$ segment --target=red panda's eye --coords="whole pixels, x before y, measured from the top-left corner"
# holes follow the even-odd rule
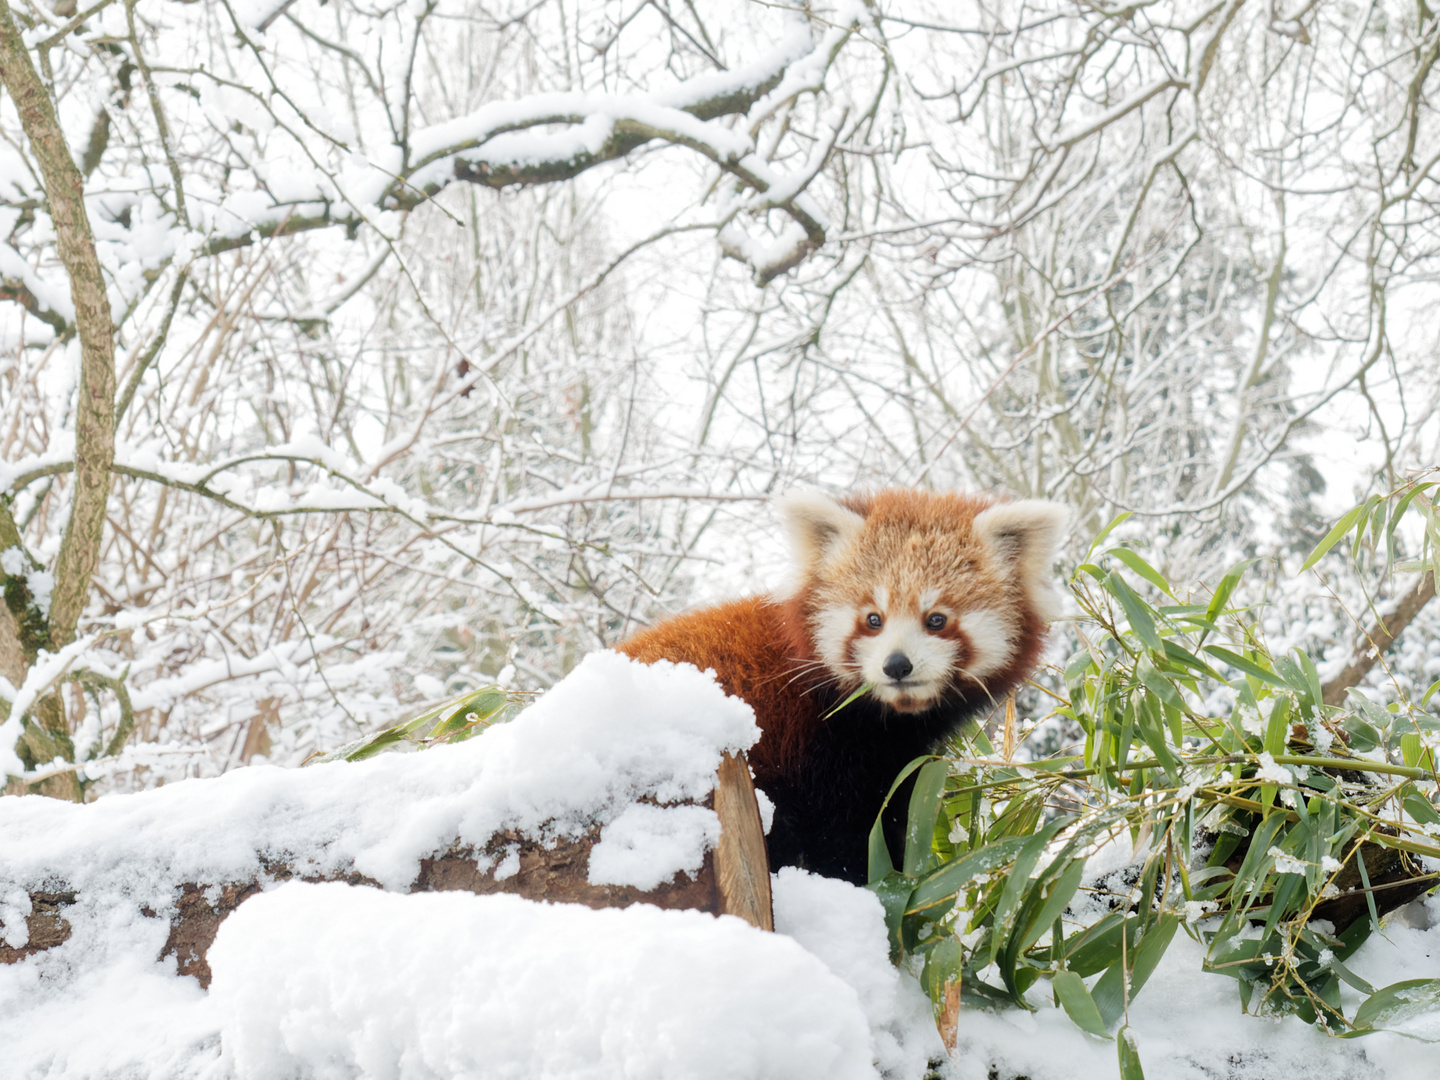
[[[872,629],[881,629],[883,625],[883,621],[880,615],[875,613],[870,613],[866,619],[867,625]]]
[[[938,631],[943,629],[947,622],[947,618],[944,614],[938,613],[932,613],[926,619],[926,627],[932,631]]]

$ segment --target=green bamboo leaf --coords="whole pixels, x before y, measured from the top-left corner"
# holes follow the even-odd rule
[[[920,982],[934,1004],[942,1004],[947,984],[961,980],[964,955],[960,940],[953,935],[949,935],[931,948],[926,954]]]
[[[1085,978],[1103,970],[1121,957],[1121,933],[1127,934],[1126,951],[1133,950],[1141,921],[1136,917],[1123,917],[1117,913],[1111,913],[1092,926],[1067,939],[1068,951],[1064,952],[1064,962],[1068,969]]]
[[[1119,1029],[1116,1039],[1120,1080],[1144,1080],[1144,1075],[1134,1037],[1128,1026]]]
[[[436,739],[443,738],[467,727],[473,723],[485,721],[497,713],[506,705],[508,698],[504,691],[497,687],[486,687],[469,694],[450,715],[429,732],[429,738]]]
[[[1278,687],[1286,686],[1285,681],[1274,673],[1227,649],[1217,646],[1205,645],[1202,650],[1230,666],[1254,677],[1267,684]]]
[[[1109,1038],[1107,1027],[1081,977],[1073,972],[1066,970],[1055,973],[1051,981],[1055,999],[1074,1023],[1083,1030],[1097,1036]]]
[[[1372,931],[1379,933],[1378,909],[1375,902],[1373,889],[1364,855],[1363,842],[1354,848],[1354,854],[1370,917],[1370,923]]]
[[[891,961],[897,963],[904,953],[902,932],[904,916],[907,912],[907,905],[915,884],[913,880],[892,871],[880,879],[871,881],[867,886],[879,899],[884,910]]]
[[[1246,894],[1246,886],[1261,876],[1260,870],[1272,861],[1267,853],[1286,820],[1284,813],[1273,813],[1262,821],[1252,834],[1246,855],[1231,885],[1231,896],[1238,899]]]
[[[353,762],[357,762],[374,756],[404,740],[406,733],[402,726],[387,729],[366,740],[356,749],[345,754],[343,759]]]
[[[1163,653],[1163,642],[1157,630],[1149,608],[1133,591],[1118,573],[1112,571],[1105,579],[1105,587],[1120,603],[1125,612],[1131,628],[1146,646]]]
[[[1166,739],[1166,732],[1163,721],[1163,715],[1154,698],[1145,697],[1136,713],[1137,725],[1142,739],[1159,761],[1169,777],[1178,784],[1177,762]]]
[[[1106,554],[1114,557],[1123,563],[1134,572],[1173,598],[1175,595],[1168,581],[1150,564],[1131,548],[1118,547],[1109,550]]]
[[[1356,1028],[1374,1028],[1381,1024],[1395,1024],[1440,1007],[1440,979],[1416,979],[1394,983],[1378,991],[1360,1005],[1353,1022]]]
[[[1366,527],[1372,524],[1371,514],[1380,502],[1382,497],[1378,494],[1372,494],[1361,507],[1361,514],[1355,530],[1355,536],[1352,542],[1351,560],[1358,560],[1360,548],[1364,542]]]
[[[1165,654],[1168,659],[1176,664],[1189,668],[1203,676],[1220,681],[1224,681],[1223,676],[1217,671],[1194,654],[1178,644],[1172,639],[1165,639]]]
[[[874,688],[876,684],[872,682],[867,682],[862,685],[845,699],[825,713],[821,720],[827,720],[839,712],[847,706],[867,693]]]
[[[1268,720],[1263,741],[1263,749],[1273,755],[1284,754],[1289,730],[1289,699],[1282,695],[1277,695]]]
[[[1301,572],[1307,570],[1322,558],[1354,525],[1365,510],[1365,506],[1356,506],[1346,513],[1312,551],[1300,568]]]
[[[1302,650],[1296,648],[1292,650],[1295,654],[1313,702],[1317,708],[1323,704],[1323,692],[1318,672],[1310,657]]]
[[[1213,623],[1223,610],[1226,603],[1246,571],[1257,559],[1252,558],[1239,561],[1229,568],[1214,592],[1207,610],[1207,620]]]
[[[913,914],[946,902],[977,877],[1011,862],[1030,837],[1009,837],[985,845],[970,852],[958,859],[943,865],[922,879],[914,891],[907,914]]]
[[[1421,767],[1434,770],[1433,756],[1417,732],[1408,732],[1401,735],[1399,740],[1403,759],[1406,765],[1410,767]]]
[[[1177,709],[1184,709],[1184,704],[1179,692],[1173,684],[1156,670],[1147,658],[1142,657],[1136,665],[1136,673],[1143,685],[1161,700]]]
[[[1435,825],[1440,824],[1440,815],[1428,799],[1417,793],[1412,793],[1404,798],[1403,803],[1405,809],[1415,821],[1425,825]]]
[[[996,958],[1002,944],[1009,935],[1022,898],[1029,886],[1030,874],[1044,849],[1056,833],[1073,822],[1075,815],[1064,815],[1052,821],[1025,841],[1016,856],[1013,867],[1007,877],[995,910],[991,951],[991,962]]]
[[[1169,946],[1179,925],[1179,915],[1163,913],[1140,939],[1137,946],[1129,958],[1131,963],[1128,992],[1129,1000],[1134,1001]],[[1092,996],[1108,1026],[1120,1018],[1124,1009],[1123,967],[1117,962],[1103,974],[1092,990]]]
[[[1016,951],[1017,956],[1029,949],[1066,909],[1078,889],[1085,867],[1084,859],[1073,859],[1033,915],[1028,915],[1025,920],[1028,925],[1023,929],[1017,926],[1018,947]],[[1036,884],[1037,889],[1042,881],[1051,876],[1053,864]]]
[[[913,788],[910,800],[904,851],[904,873],[917,878],[926,871],[932,854],[935,827],[940,811],[945,782],[949,768],[948,762],[941,760],[931,760],[920,769]]]
[[[1395,548],[1394,535],[1397,525],[1415,498],[1424,491],[1434,486],[1431,482],[1413,486],[1393,507],[1386,529],[1387,557],[1387,566],[1394,566]]]
[[[1420,704],[1423,708],[1440,687],[1440,679],[1429,686],[1422,697]]]
[[[933,759],[933,755],[923,755],[910,761],[900,773],[892,784],[877,814],[868,838],[868,878],[872,884],[895,872],[892,860],[884,834],[882,820],[884,812],[897,789],[914,772]]]
[[[1096,549],[1109,535],[1117,527],[1132,516],[1132,512],[1127,511],[1120,514],[1110,521],[1096,536],[1088,550],[1084,561],[1088,562]]]

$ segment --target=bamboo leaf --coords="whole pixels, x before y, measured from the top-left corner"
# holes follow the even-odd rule
[[[1107,1027],[1081,977],[1073,972],[1067,970],[1056,972],[1052,978],[1052,988],[1056,1001],[1077,1026],[1093,1035],[1109,1038]]]
[[[1249,660],[1227,649],[1217,646],[1205,645],[1203,650],[1230,666],[1254,677],[1267,684],[1283,688],[1286,684],[1282,678]]]
[[[1133,591],[1118,573],[1112,571],[1105,579],[1105,588],[1119,601],[1133,632],[1148,647],[1163,653],[1163,643],[1147,605]]]
[[[904,851],[904,873],[917,878],[926,871],[932,855],[935,827],[941,808],[941,801],[949,766],[945,760],[931,760],[921,767],[915,781],[910,800]]]
[[[1301,572],[1309,569],[1333,547],[1354,525],[1365,510],[1365,506],[1356,506],[1346,513],[1312,551],[1300,568]]]
[[[1161,700],[1177,709],[1184,709],[1184,703],[1178,691],[1173,684],[1156,670],[1147,658],[1142,657],[1136,666],[1136,673],[1143,685]]]
[[[1144,1080],[1144,1075],[1134,1038],[1128,1026],[1119,1029],[1116,1039],[1120,1080]]]
[[[1382,1024],[1396,1024],[1417,1015],[1440,1008],[1440,979],[1416,979],[1394,983],[1378,991],[1360,1005],[1353,1022],[1356,1028],[1374,1028]]]
[[[871,881],[867,887],[878,897],[884,910],[891,961],[898,961],[904,953],[902,933],[903,921],[909,899],[914,888],[914,881],[892,871],[880,879]]]
[[[823,715],[822,720],[827,720],[867,693],[876,686],[872,681],[863,684],[846,698]]]
[[[1214,592],[1207,610],[1207,620],[1213,623],[1223,610],[1226,603],[1245,572],[1257,559],[1252,558],[1239,561],[1229,568]]]
[[[1179,925],[1179,915],[1163,914],[1142,937],[1129,957],[1131,965],[1128,981],[1128,999],[1133,1001],[1145,984],[1169,946]],[[1125,995],[1122,984],[1123,966],[1117,963],[1103,974],[1091,993],[1107,1024],[1113,1024],[1123,1014]]]
[[[1175,595],[1168,581],[1150,564],[1132,549],[1121,547],[1110,549],[1106,554],[1122,562],[1134,572],[1173,598]]]
[[[1425,825],[1435,825],[1440,824],[1440,815],[1428,799],[1417,793],[1412,793],[1404,798],[1403,805],[1406,811],[1416,821]]]
[[[476,723],[488,720],[506,705],[508,698],[504,691],[497,687],[486,687],[468,695],[450,715],[439,723],[428,735],[433,739],[443,738]]]
[[[1132,516],[1132,512],[1127,511],[1121,513],[1109,522],[1096,536],[1088,550],[1084,561],[1088,562],[1096,549],[1110,534],[1113,530]]]
[[[1008,837],[983,846],[937,869],[922,879],[914,891],[907,913],[916,913],[947,901],[977,877],[1011,862],[1030,837]]]
[[[1017,955],[1029,948],[1066,909],[1078,889],[1085,867],[1084,859],[1073,859],[1058,879],[1036,912],[1025,920],[1028,925],[1022,931],[1017,927],[1019,933]],[[1049,871],[1041,879],[1051,876]]]
[[[1420,704],[1423,708],[1440,687],[1440,679],[1429,686],[1422,697]]]
[[[1069,825],[1074,819],[1074,815],[1064,815],[1051,822],[1039,831],[1026,839],[1016,856],[1013,868],[1007,877],[996,908],[994,917],[991,958],[993,962],[1010,930],[1021,899],[1027,890],[1031,872],[1044,849],[1057,832]]]

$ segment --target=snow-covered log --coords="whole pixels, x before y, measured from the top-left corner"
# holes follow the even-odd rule
[[[647,904],[739,916],[757,927],[773,929],[761,813],[743,753],[758,735],[750,709],[694,669],[667,664],[644,667],[612,653],[589,657],[571,677],[514,721],[459,745],[296,770],[257,768],[81,806],[39,798],[4,800],[0,814],[0,962],[11,963],[77,939],[77,950],[105,950],[111,921],[159,920],[168,927],[160,957],[174,957],[176,973],[210,982],[208,951],[222,922],[245,901],[287,880],[338,881],[400,892],[512,893],[533,900],[576,902],[594,908]]]

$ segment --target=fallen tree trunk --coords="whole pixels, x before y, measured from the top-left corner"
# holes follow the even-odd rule
[[[1434,574],[1427,572],[1414,588],[1401,595],[1391,611],[1367,629],[1353,651],[1352,657],[1340,673],[1322,685],[1323,704],[1337,706],[1343,703],[1349,689],[1358,685],[1420,611],[1436,594]]]
[[[681,875],[649,891],[630,886],[593,884],[588,880],[589,855],[603,832],[599,824],[579,839],[549,845],[511,831],[495,834],[482,849],[454,848],[421,860],[420,871],[408,892],[466,891],[478,894],[511,893],[535,900],[577,903],[594,908],[622,907],[641,902],[668,909],[691,909],[737,916],[762,929],[773,930],[768,862],[757,798],[743,754],[725,754],[717,773],[714,793],[703,803],[720,818],[720,839],[696,875]],[[170,919],[170,929],[161,957],[175,956],[178,974],[195,976],[203,988],[211,981],[208,952],[224,919],[267,885],[287,880],[336,881],[379,887],[376,881],[356,872],[342,872],[320,877],[296,874],[287,864],[266,865],[262,880],[182,883]],[[25,917],[28,939],[20,947],[6,944],[4,923],[0,921],[0,963],[12,963],[67,942],[72,932],[64,911],[78,900],[75,892],[53,887],[29,894],[31,912]],[[149,918],[161,917],[143,906],[139,914]]]

